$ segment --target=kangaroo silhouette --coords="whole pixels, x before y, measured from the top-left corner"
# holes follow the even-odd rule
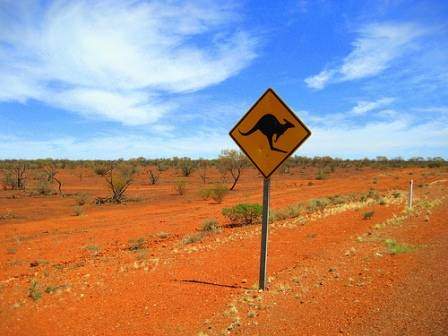
[[[294,125],[285,119],[283,119],[285,123],[284,124],[280,123],[274,115],[270,114],[266,114],[258,120],[258,121],[249,131],[245,132],[239,131],[241,135],[246,136],[250,135],[256,131],[260,131],[266,137],[269,144],[271,150],[284,153],[288,153],[286,151],[273,147],[274,135],[275,137],[275,143],[285,133],[287,129],[295,127]]]

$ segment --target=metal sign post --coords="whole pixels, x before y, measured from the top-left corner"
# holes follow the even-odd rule
[[[266,275],[269,214],[269,199],[270,177],[284,161],[289,158],[311,134],[310,130],[304,124],[270,87],[257,101],[234,127],[229,134],[264,177],[263,184],[263,203],[261,249],[260,260],[259,289],[264,290],[267,284]]]
[[[269,220],[269,202],[270,182],[270,178],[265,178],[263,181],[263,195],[262,230],[261,238],[260,261],[259,285],[259,289],[264,290],[267,284],[267,276],[266,278],[267,270],[267,248],[268,242]]]

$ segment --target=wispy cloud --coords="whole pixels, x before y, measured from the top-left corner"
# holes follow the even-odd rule
[[[381,108],[390,104],[394,101],[394,98],[389,97],[385,97],[374,101],[360,101],[352,108],[351,113],[351,114],[358,115],[363,115],[370,111],[380,108]]]
[[[0,101],[12,101],[25,102],[31,98],[53,106],[88,115],[98,116],[126,124],[139,124],[152,123],[177,106],[166,99],[166,95],[193,92],[221,82],[238,73],[255,58],[256,39],[247,32],[238,27],[238,8],[228,5],[218,5],[209,1],[185,2],[166,2],[162,1],[142,2],[127,0],[108,0],[94,1],[81,0],[50,2],[45,8],[31,1],[17,2],[5,1],[0,4]]]
[[[395,23],[387,22],[370,24],[363,27],[357,32],[358,36],[352,44],[353,49],[342,61],[339,66],[329,69],[325,69],[316,75],[306,78],[305,82],[309,87],[317,90],[322,89],[330,83],[348,81],[374,76],[381,73],[385,70],[390,67],[393,61],[403,56],[415,47],[415,40],[428,32],[428,30],[414,23]]]

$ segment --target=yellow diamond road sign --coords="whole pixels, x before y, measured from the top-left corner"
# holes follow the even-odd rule
[[[302,122],[272,89],[268,89],[249,110],[230,132],[232,138],[260,171],[266,179],[311,135],[310,131]]]

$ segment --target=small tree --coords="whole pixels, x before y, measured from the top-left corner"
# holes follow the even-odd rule
[[[14,190],[24,190],[25,188],[26,175],[27,165],[24,163],[17,161],[7,166],[5,170],[5,174],[3,180],[4,189],[10,188]]]
[[[124,195],[129,186],[133,182],[133,178],[137,170],[135,166],[122,163],[118,164],[113,163],[108,166],[97,166],[94,170],[97,175],[104,177],[110,190],[112,194],[109,198],[103,199],[97,199],[97,202],[101,203],[108,202],[117,203],[121,203],[124,199]]]
[[[190,158],[185,157],[181,159],[180,158],[177,165],[180,170],[182,174],[182,176],[186,177],[190,176],[194,169],[194,164],[192,159]]]
[[[201,179],[204,185],[205,183],[206,185],[207,173],[208,165],[208,161],[204,159],[201,159],[199,162],[199,174]]]
[[[57,182],[56,183],[58,184],[58,188],[59,194],[62,194],[62,189],[61,191],[62,185],[62,183],[56,176],[58,172],[56,165],[54,162],[51,162],[44,166],[44,171],[47,177],[47,181],[51,183]]]
[[[235,150],[223,150],[221,154],[218,159],[218,170],[223,174],[229,172],[233,179],[233,183],[229,190],[234,190],[235,187],[240,177],[242,168],[246,165],[246,156],[242,152]]]
[[[160,176],[160,173],[155,171],[152,169],[148,169],[148,176],[149,182],[151,185],[155,185],[158,181]]]

